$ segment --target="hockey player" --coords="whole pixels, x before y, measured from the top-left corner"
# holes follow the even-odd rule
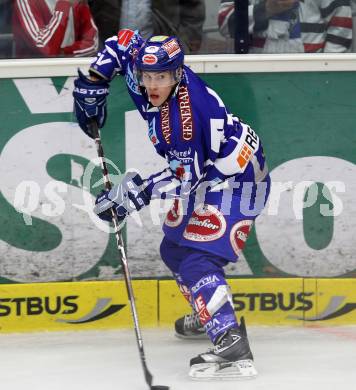
[[[225,278],[223,267],[230,262],[235,262],[244,245],[254,220],[262,210],[269,194],[270,180],[261,142],[254,130],[230,113],[217,93],[205,84],[194,72],[184,65],[184,53],[177,37],[154,36],[143,42],[140,33],[122,29],[117,36],[107,39],[105,47],[90,66],[88,78],[80,72],[75,82],[74,94],[76,115],[80,126],[85,133],[92,137],[89,122],[94,117],[100,128],[104,125],[106,114],[106,99],[110,81],[118,74],[125,77],[129,93],[142,116],[148,123],[148,135],[158,154],[167,160],[168,168],[145,179],[136,172],[128,172],[120,184],[98,196],[94,210],[100,218],[110,220],[110,208],[114,207],[119,219],[123,220],[134,210],[139,210],[155,198],[173,198],[173,205],[167,216],[163,227],[164,235],[160,248],[161,257],[173,274],[182,293],[192,306],[194,314],[178,321],[175,329],[184,336],[188,334],[189,325],[193,325],[191,334],[197,333],[202,326],[216,348],[192,358],[190,373],[191,377],[216,378],[231,378],[256,375],[243,319],[238,323],[234,310],[230,291]]]

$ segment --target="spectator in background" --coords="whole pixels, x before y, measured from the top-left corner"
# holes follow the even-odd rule
[[[153,28],[152,11],[152,0],[121,0],[121,9],[120,26],[134,30],[139,30],[141,36],[145,39],[147,39],[154,34]]]
[[[90,0],[89,3],[96,23],[99,29],[100,40],[101,44],[108,38],[116,34],[122,26],[135,30],[139,30],[141,35],[146,39],[152,35],[179,35],[186,54],[198,52],[201,45],[203,34],[203,24],[205,20],[205,4],[204,0],[170,0],[172,1],[161,0]]]
[[[204,0],[173,0],[169,1],[161,0],[152,0],[153,26],[154,34],[172,35],[179,36],[184,48],[185,54],[194,54],[198,52],[202,43],[203,33],[203,26],[205,19],[205,4]]]
[[[87,1],[79,0],[14,0],[13,25],[13,30],[16,46],[16,57],[71,56],[78,57],[91,56],[95,54],[98,49],[98,32],[90,11]]]
[[[249,32],[252,37],[250,48],[250,52],[255,53],[318,52],[349,52],[352,44],[352,21],[350,0],[337,1],[333,0],[249,0]],[[221,0],[218,21],[220,32],[227,37],[234,38],[234,1]]]
[[[0,0],[0,58],[8,58],[12,57],[12,51],[13,45],[11,33],[12,33],[11,18],[12,7],[11,0]]]
[[[89,0],[88,3],[99,31],[100,47],[102,48],[106,39],[118,34],[121,25],[133,30],[139,30],[141,35],[146,39],[153,34],[152,14],[151,5],[151,0]]]
[[[351,0],[352,15],[353,23],[353,45],[352,52],[356,52],[356,0]]]
[[[99,33],[100,47],[103,47],[104,43],[106,39],[117,34],[120,28],[121,6],[121,0],[89,0],[88,3],[96,25],[98,27]]]

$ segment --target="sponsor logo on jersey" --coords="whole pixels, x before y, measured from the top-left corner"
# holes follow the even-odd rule
[[[197,282],[192,288],[193,293],[194,293],[198,292],[201,288],[209,284],[215,284],[215,283],[220,281],[220,279],[215,275],[209,275],[205,277],[204,277]]]
[[[193,212],[185,229],[183,236],[187,239],[193,241],[207,242],[219,239],[225,232],[226,228],[226,222],[225,218],[221,212],[211,205],[201,205]]]
[[[182,138],[186,141],[192,140],[193,134],[193,125],[192,112],[188,90],[187,86],[180,86],[178,93],[178,101],[180,113],[181,122],[182,130]]]
[[[180,225],[183,219],[182,204],[180,199],[175,199],[171,208],[167,214],[165,221],[165,224],[170,227],[176,227]]]
[[[167,39],[168,38],[170,37],[163,35],[156,35],[158,36],[154,36],[150,38],[148,42],[161,42]]]
[[[230,241],[233,249],[236,254],[237,255],[241,254],[240,253],[243,249],[246,243],[249,234],[253,224],[253,220],[243,220],[238,222],[232,227],[232,228],[230,232]]]
[[[176,39],[173,39],[163,44],[162,47],[167,53],[168,54],[169,58],[171,58],[180,52],[181,52],[181,50],[179,45]]]
[[[152,54],[145,54],[142,58],[143,63],[145,64],[152,65],[157,63],[158,59],[156,55]]]
[[[180,161],[174,158],[170,160],[170,156],[168,156],[169,166],[170,168],[181,181],[188,181],[190,180],[192,176],[189,164],[184,164]]]
[[[250,160],[253,154],[253,152],[251,148],[245,143],[244,143],[242,148],[238,156],[237,157],[237,163],[241,170],[244,170],[247,164]]]
[[[162,105],[161,110],[161,125],[162,133],[167,144],[170,144],[171,134],[169,106],[168,102],[166,102]]]
[[[191,155],[191,149],[189,146],[189,149],[181,151],[173,150],[169,150],[168,153],[170,157],[170,158],[174,159],[173,158],[179,161],[184,164],[189,164],[193,162],[194,161],[192,157],[187,157]]]
[[[133,35],[134,35],[134,31],[133,31],[129,29],[122,29],[124,30],[120,30],[118,34],[118,45],[120,49],[124,49],[125,50],[128,46]]]
[[[257,150],[259,142],[259,139],[256,133],[248,126],[247,127],[247,131],[246,133],[244,142],[242,147],[236,159],[239,166],[241,170],[244,170],[246,166],[251,159],[255,151]]]
[[[152,54],[157,52],[159,49],[159,47],[157,46],[149,46],[145,48],[145,52],[148,53]]]
[[[179,179],[183,180],[185,176],[185,168],[183,164],[180,164],[177,168],[176,166],[175,174]]]
[[[195,299],[194,303],[195,307],[195,311],[198,313],[201,324],[203,325],[208,322],[211,318],[210,314],[207,309],[205,301],[202,295],[200,293],[199,296]]]
[[[157,145],[159,142],[158,137],[157,139],[156,129],[155,122],[156,124],[156,119],[155,116],[149,124],[148,134],[150,139],[153,144],[153,145]]]

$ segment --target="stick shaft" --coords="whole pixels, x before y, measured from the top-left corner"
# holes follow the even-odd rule
[[[153,378],[147,366],[142,336],[140,328],[134,295],[131,276],[128,264],[123,240],[119,225],[118,219],[114,209],[111,209],[117,246],[118,249],[121,254],[121,260],[127,292],[130,305],[134,325],[135,333],[141,361],[144,372],[146,382],[152,389],[152,382]],[[99,156],[102,173],[106,190],[111,190],[112,186],[110,181],[103,148],[101,140],[100,131],[95,121],[91,121],[91,126],[94,137],[98,158]]]

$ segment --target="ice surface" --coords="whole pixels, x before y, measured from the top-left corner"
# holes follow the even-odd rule
[[[190,341],[177,339],[171,330],[163,329],[143,330],[143,336],[148,366],[154,377],[154,384],[167,385],[173,390],[295,390],[354,390],[356,386],[356,326],[327,328],[248,327],[250,343],[254,353],[256,367],[259,372],[258,378],[253,380],[218,382],[192,382],[187,375],[189,360],[194,355],[204,351],[209,345],[208,341]],[[5,390],[23,389],[44,390],[139,390],[148,388],[144,380],[133,329],[116,331],[95,331],[60,333],[6,334],[0,335],[0,354],[1,388]]]

